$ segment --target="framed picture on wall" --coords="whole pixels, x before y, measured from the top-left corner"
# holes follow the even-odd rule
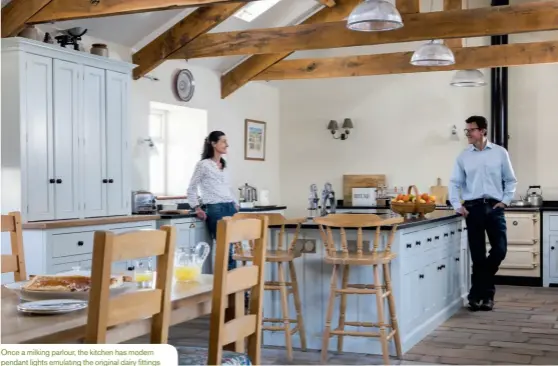
[[[245,145],[244,149],[245,153],[245,160],[250,160],[265,161],[266,143],[266,122],[258,121],[249,119],[245,119]]]

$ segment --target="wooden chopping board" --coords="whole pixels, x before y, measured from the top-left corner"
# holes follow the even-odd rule
[[[345,205],[352,205],[352,188],[376,188],[382,186],[386,184],[386,176],[382,174],[378,174],[374,175],[343,175],[343,199]]]
[[[431,186],[430,189],[430,194],[435,196],[436,198],[436,204],[439,205],[446,206],[446,202],[448,198],[448,187],[442,185],[442,181],[441,178],[437,178],[437,185],[435,186]]]

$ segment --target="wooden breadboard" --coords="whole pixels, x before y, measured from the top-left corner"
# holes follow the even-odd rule
[[[373,175],[343,175],[343,195],[344,205],[352,205],[352,188],[376,188],[382,186],[386,184],[386,176],[382,174],[377,174]]]
[[[446,206],[446,202],[448,197],[448,187],[442,185],[442,181],[441,178],[437,178],[437,185],[435,186],[431,186],[430,189],[430,194],[435,196],[436,198],[436,205]]]

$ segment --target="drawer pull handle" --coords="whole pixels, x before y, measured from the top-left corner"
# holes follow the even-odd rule
[[[458,232],[462,232],[462,229],[458,229]]]
[[[79,246],[83,246],[84,244],[84,242],[82,241],[78,241],[77,244]]]
[[[135,270],[135,266],[130,266],[129,265],[128,270],[131,271]]]
[[[427,238],[427,242],[431,242],[432,240],[432,238]]]
[[[451,235],[455,235],[455,232],[453,231],[451,231]]]
[[[108,183],[108,179],[103,179],[102,182],[104,183]]]
[[[460,260],[460,258],[458,257],[454,259],[456,260],[454,261],[459,262]]]
[[[516,226],[518,225],[518,221],[513,221],[513,225]]]
[[[407,244],[406,245],[407,248],[412,248],[412,244],[409,243]]]
[[[435,236],[435,240],[439,240],[441,238],[439,236]]]
[[[112,179],[108,179],[108,183],[112,183],[115,181]]]
[[[448,237],[450,235],[448,233],[444,233],[444,237]]]
[[[62,179],[56,179],[56,183],[59,184],[63,183],[62,182]]]
[[[553,246],[551,246],[551,250],[555,250],[555,247]]]
[[[421,242],[420,241],[416,241],[415,245],[420,246],[421,244]]]
[[[423,274],[419,274],[419,279],[423,279],[424,277],[424,275]]]
[[[438,266],[437,269],[439,272],[442,268],[442,266]]]
[[[55,182],[55,179],[49,179],[49,183],[52,184],[56,183]]]

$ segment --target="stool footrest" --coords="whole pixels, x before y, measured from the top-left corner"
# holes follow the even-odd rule
[[[283,323],[284,321],[284,319],[278,318],[265,318],[264,317],[263,322],[278,323]],[[297,323],[297,320],[293,320],[289,319],[289,323]]]
[[[292,284],[291,282],[287,282],[271,281],[266,281],[265,280],[264,285],[275,286],[292,286]]]
[[[332,330],[331,332],[330,330],[330,335],[335,336],[343,336],[364,337],[374,337],[379,338],[381,333],[377,332],[368,332],[348,331],[336,330]]]
[[[371,289],[351,288],[341,289],[343,288],[339,289],[335,289],[334,292],[338,294],[351,294],[366,295],[375,294],[378,292],[375,290]]]
[[[361,327],[378,327],[378,329],[381,325],[381,323],[363,322],[353,322],[345,321],[344,325],[346,326]],[[382,324],[387,328],[391,328],[393,327],[389,324]],[[336,330],[341,330],[340,328],[336,328]]]

